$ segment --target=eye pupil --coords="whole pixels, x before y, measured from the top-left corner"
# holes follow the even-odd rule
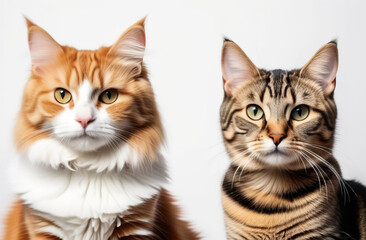
[[[60,90],[60,95],[63,100],[65,97],[65,91],[64,90]]]
[[[258,108],[257,107],[253,107],[253,112],[255,116],[256,116],[258,112]]]
[[[302,110],[303,109],[299,108],[297,110],[298,115],[301,117],[302,115]]]
[[[105,92],[107,93],[105,93],[109,100],[110,99],[111,99],[112,94],[108,91]]]

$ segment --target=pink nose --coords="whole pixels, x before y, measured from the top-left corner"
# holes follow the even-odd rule
[[[93,122],[95,119],[91,118],[79,118],[75,119],[75,120],[80,123],[83,128],[85,129],[89,123]]]

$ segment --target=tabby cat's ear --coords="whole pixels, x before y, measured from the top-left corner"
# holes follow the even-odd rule
[[[259,72],[257,68],[242,50],[238,45],[231,41],[225,41],[223,45],[222,52],[222,57],[221,62],[222,68],[222,72],[224,84],[224,90],[228,95],[232,95],[235,90],[236,89],[241,86],[246,82],[248,82],[254,79],[258,76]]]
[[[28,41],[30,52],[32,63],[32,67],[33,71],[39,73],[43,72],[44,68],[48,65],[54,62],[58,55],[63,52],[62,48],[45,30],[40,27],[36,25],[26,18],[27,25],[28,29]]]
[[[123,59],[124,62],[135,63],[141,64],[143,60],[145,49],[145,35],[144,24],[145,18],[144,18],[133,25],[124,32],[117,41],[111,48],[108,53],[111,54],[115,57]]]
[[[325,96],[329,95],[334,91],[336,83],[336,74],[338,66],[338,51],[336,42],[330,42],[325,45],[317,51],[310,61],[300,70],[300,77],[305,77],[314,80],[321,86]]]

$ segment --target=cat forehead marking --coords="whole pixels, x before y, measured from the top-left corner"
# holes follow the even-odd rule
[[[85,78],[84,78],[82,82],[77,91],[77,102],[80,103],[85,103],[83,104],[90,102],[92,98],[93,91],[93,87],[89,80]]]

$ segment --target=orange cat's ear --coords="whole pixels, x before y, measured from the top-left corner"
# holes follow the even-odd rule
[[[61,47],[47,32],[40,27],[36,25],[26,18],[28,29],[28,40],[31,58],[32,60],[32,65],[33,71],[38,72],[38,73],[42,72],[44,67],[54,62],[58,55],[63,52]]]
[[[123,61],[135,64],[141,64],[143,60],[145,49],[145,35],[144,24],[145,18],[136,23],[126,30],[108,52],[115,57],[123,59]]]
[[[222,57],[221,62],[222,68],[222,72],[224,84],[224,89],[227,95],[232,95],[235,90],[236,89],[241,86],[246,82],[248,82],[254,79],[258,76],[259,72],[257,68],[242,50],[238,45],[231,41],[225,40],[222,50]]]
[[[317,51],[310,61],[300,70],[300,77],[308,78],[316,81],[322,88],[324,95],[327,96],[331,94],[334,91],[336,83],[336,76],[338,65],[338,51],[336,42],[330,42],[325,45]]]

